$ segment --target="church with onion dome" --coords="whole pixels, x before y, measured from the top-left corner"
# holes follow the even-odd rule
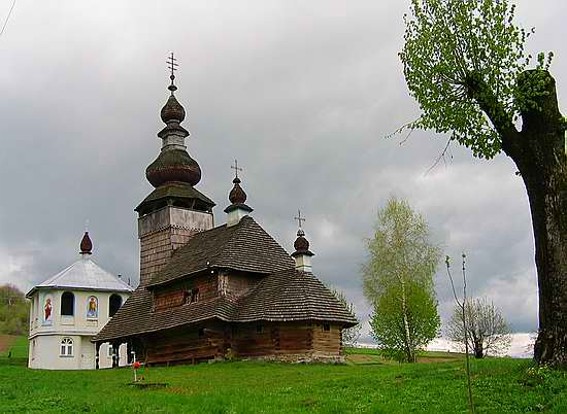
[[[161,118],[165,126],[157,135],[161,140],[161,148],[157,157],[146,169],[146,178],[154,188],[135,209],[138,215],[138,235],[140,243],[140,283],[127,301],[94,338],[97,360],[103,352],[104,344],[110,343],[114,348],[126,342],[128,352],[136,355],[137,360],[149,365],[172,364],[239,358],[258,358],[288,361],[308,361],[315,360],[340,361],[343,357],[342,330],[357,325],[357,320],[312,272],[312,253],[301,224],[303,219],[298,215],[299,227],[294,245],[295,251],[290,254],[251,216],[253,209],[246,204],[247,197],[238,174],[241,170],[235,162],[235,173],[223,217],[217,219],[225,224],[215,225],[213,210],[215,203],[196,188],[201,179],[201,167],[188,153],[186,142],[189,132],[181,125],[187,114],[176,97],[175,72],[177,64],[173,55],[169,59],[170,75],[169,96],[161,111]]]
[[[111,367],[117,363],[122,355],[123,364],[127,363],[126,344],[115,343],[115,349],[109,344],[103,344],[102,350],[97,359],[95,346],[92,339],[123,305],[131,295],[133,288],[98,265],[91,259],[93,244],[87,231],[80,242],[80,258],[63,270],[32,288],[26,295],[30,302],[29,367],[36,369],[67,370],[82,369],[93,369],[97,366],[102,367]]]

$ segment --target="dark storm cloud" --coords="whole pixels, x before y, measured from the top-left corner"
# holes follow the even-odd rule
[[[159,152],[160,109],[167,97],[165,58],[174,49],[181,65],[177,79],[179,100],[188,109],[189,151],[200,164],[204,175],[198,188],[217,202],[216,223],[222,223],[232,176],[229,166],[235,157],[244,168],[242,179],[254,217],[291,252],[297,226],[293,219],[299,207],[307,218],[305,229],[314,253],[314,270],[321,278],[345,291],[365,320],[370,311],[361,291],[360,266],[366,260],[365,240],[372,236],[376,213],[392,194],[405,198],[428,219],[435,238],[453,258],[456,273],[462,250],[467,252],[471,295],[488,295],[500,306],[518,332],[536,328],[537,302],[531,226],[525,190],[510,161],[501,155],[492,161],[474,160],[467,150],[454,147],[446,162],[427,172],[443,147],[445,138],[426,132],[416,133],[400,146],[401,137],[383,138],[419,114],[415,103],[407,94],[397,54],[402,46],[404,1],[329,1],[167,2],[167,7],[147,2],[18,2],[5,35],[0,40],[0,134],[2,146],[0,153],[0,282],[12,282],[26,290],[76,259],[86,218],[95,244],[95,260],[108,270],[136,280],[138,260],[135,207],[151,190],[143,171]],[[558,77],[560,101],[566,84],[559,75],[566,72],[567,51],[562,50],[565,31],[561,17],[566,6],[558,0],[534,3],[520,1],[517,14],[521,21],[538,28],[532,49],[555,49],[557,57],[552,69]],[[443,266],[438,267],[437,290],[443,318],[449,314],[453,302]]]

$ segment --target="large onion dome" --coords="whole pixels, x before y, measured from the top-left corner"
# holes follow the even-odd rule
[[[190,157],[188,153],[184,150],[178,149],[171,149],[173,150],[162,151],[158,156],[155,161],[150,164],[146,170],[146,177],[151,184],[156,188],[166,183],[175,181],[182,182],[195,186],[201,180],[201,171],[200,167],[196,161]]]

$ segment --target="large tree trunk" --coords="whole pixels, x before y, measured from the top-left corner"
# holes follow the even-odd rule
[[[559,110],[554,80],[548,72],[535,70],[524,72],[518,79],[520,90],[528,93],[543,86],[546,92],[534,99],[535,105],[528,105],[522,112],[522,131],[511,136],[503,136],[503,150],[514,160],[525,183],[530,204],[535,244],[535,255],[539,292],[539,331],[534,350],[534,357],[537,363],[559,367],[567,368],[567,158],[565,152],[565,122]]]

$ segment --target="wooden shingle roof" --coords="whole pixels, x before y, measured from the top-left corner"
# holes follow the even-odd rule
[[[138,335],[172,328],[183,325],[201,322],[205,320],[216,319],[228,321],[234,313],[234,303],[223,297],[216,298],[211,300],[189,304],[162,311],[152,312],[152,295],[146,288],[138,288],[112,318],[92,340],[104,342],[120,338],[125,338]]]
[[[357,322],[354,317],[314,275],[295,270],[293,261],[285,250],[248,215],[232,228],[225,225],[195,235],[187,244],[176,251],[165,268],[155,276],[147,287],[139,287],[94,339],[97,343],[124,338],[214,319],[237,323],[260,321],[318,321],[337,322],[345,326],[354,326]],[[152,294],[149,289],[198,273],[207,268],[231,269],[265,275],[262,281],[245,296],[236,300],[221,297],[184,305],[161,311],[152,311]]]
[[[230,227],[223,225],[207,231],[199,233],[192,237],[186,245],[176,250],[164,269],[155,275],[149,284],[149,287],[159,285],[211,268],[224,268],[243,271],[267,274],[282,270],[294,268],[294,262],[283,248],[250,216],[244,216],[238,224]]]
[[[257,287],[239,301],[238,310],[233,319],[238,322],[267,321],[299,321],[303,320],[316,321],[330,321],[342,323],[346,326],[352,326],[358,323],[356,319],[322,282],[312,274],[298,271],[293,269],[271,274],[260,282]]]

